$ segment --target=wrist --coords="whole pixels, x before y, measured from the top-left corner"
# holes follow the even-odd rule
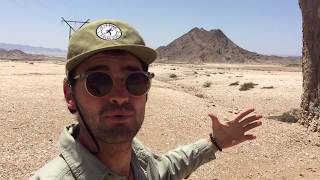
[[[217,144],[219,143],[217,143],[215,138],[214,137],[212,133],[210,133],[209,136],[209,138],[211,142],[214,146],[216,146],[219,151],[222,151],[222,147]]]

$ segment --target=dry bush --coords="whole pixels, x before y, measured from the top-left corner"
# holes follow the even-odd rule
[[[208,81],[206,81],[202,86],[205,88],[207,88],[211,86],[212,84],[212,82]]]
[[[199,93],[198,93],[196,94],[195,95],[195,96],[200,98],[204,98],[204,95]]]
[[[273,89],[275,87],[273,86],[266,86],[262,87],[262,89]]]
[[[177,78],[177,75],[175,74],[170,74],[169,77],[172,78]]]
[[[235,81],[237,82],[230,83],[229,86],[234,86],[239,85],[239,81]]]
[[[248,90],[254,88],[254,86],[258,85],[258,84],[250,82],[248,83],[246,83],[242,84],[239,90],[242,91]]]

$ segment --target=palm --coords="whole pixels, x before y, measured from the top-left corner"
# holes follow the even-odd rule
[[[218,144],[221,148],[227,148],[248,140],[251,140],[256,138],[257,137],[252,134],[244,134],[248,131],[252,129],[261,125],[262,123],[258,120],[263,116],[259,115],[253,115],[246,117],[249,114],[255,110],[251,108],[244,111],[238,116],[235,119],[224,124],[221,123],[215,115],[209,114],[209,115],[212,120],[212,129],[216,140]]]

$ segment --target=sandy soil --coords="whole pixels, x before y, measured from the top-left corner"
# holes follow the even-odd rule
[[[244,143],[217,153],[217,159],[201,167],[188,178],[191,179],[211,180],[216,179],[320,179],[320,134],[308,132],[305,128],[296,123],[282,122],[270,117],[277,117],[293,108],[299,108],[302,80],[302,75],[299,67],[283,67],[275,65],[244,65],[212,64],[193,65],[171,64],[154,64],[150,69],[156,76],[148,99],[145,122],[138,136],[141,140],[155,152],[160,154],[177,146],[195,141],[200,138],[207,138],[211,127],[210,120],[207,116],[207,112],[213,112],[222,120],[233,119],[244,107],[255,107],[258,113],[263,115],[263,126],[251,131],[257,135],[257,140]],[[0,140],[0,179],[28,179],[32,173],[46,162],[57,155],[57,141],[62,128],[75,120],[69,113],[63,100],[62,81],[64,77],[64,66],[60,63],[51,62],[39,63],[0,61],[0,67],[0,104],[0,132],[2,132]],[[240,85],[247,82],[252,82],[257,84],[254,88],[246,91],[239,91]],[[239,85],[229,87],[229,84],[239,81]],[[177,78],[169,78],[175,74]]]

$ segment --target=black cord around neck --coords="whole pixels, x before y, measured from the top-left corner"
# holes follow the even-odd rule
[[[81,112],[77,102],[72,92],[72,96],[77,110],[79,114],[80,118],[89,134],[91,138],[95,144],[95,145],[97,149],[97,151],[92,151],[89,149],[88,149],[92,154],[97,155],[100,151],[100,147],[98,143],[98,142],[94,136],[91,130],[87,124]]]

